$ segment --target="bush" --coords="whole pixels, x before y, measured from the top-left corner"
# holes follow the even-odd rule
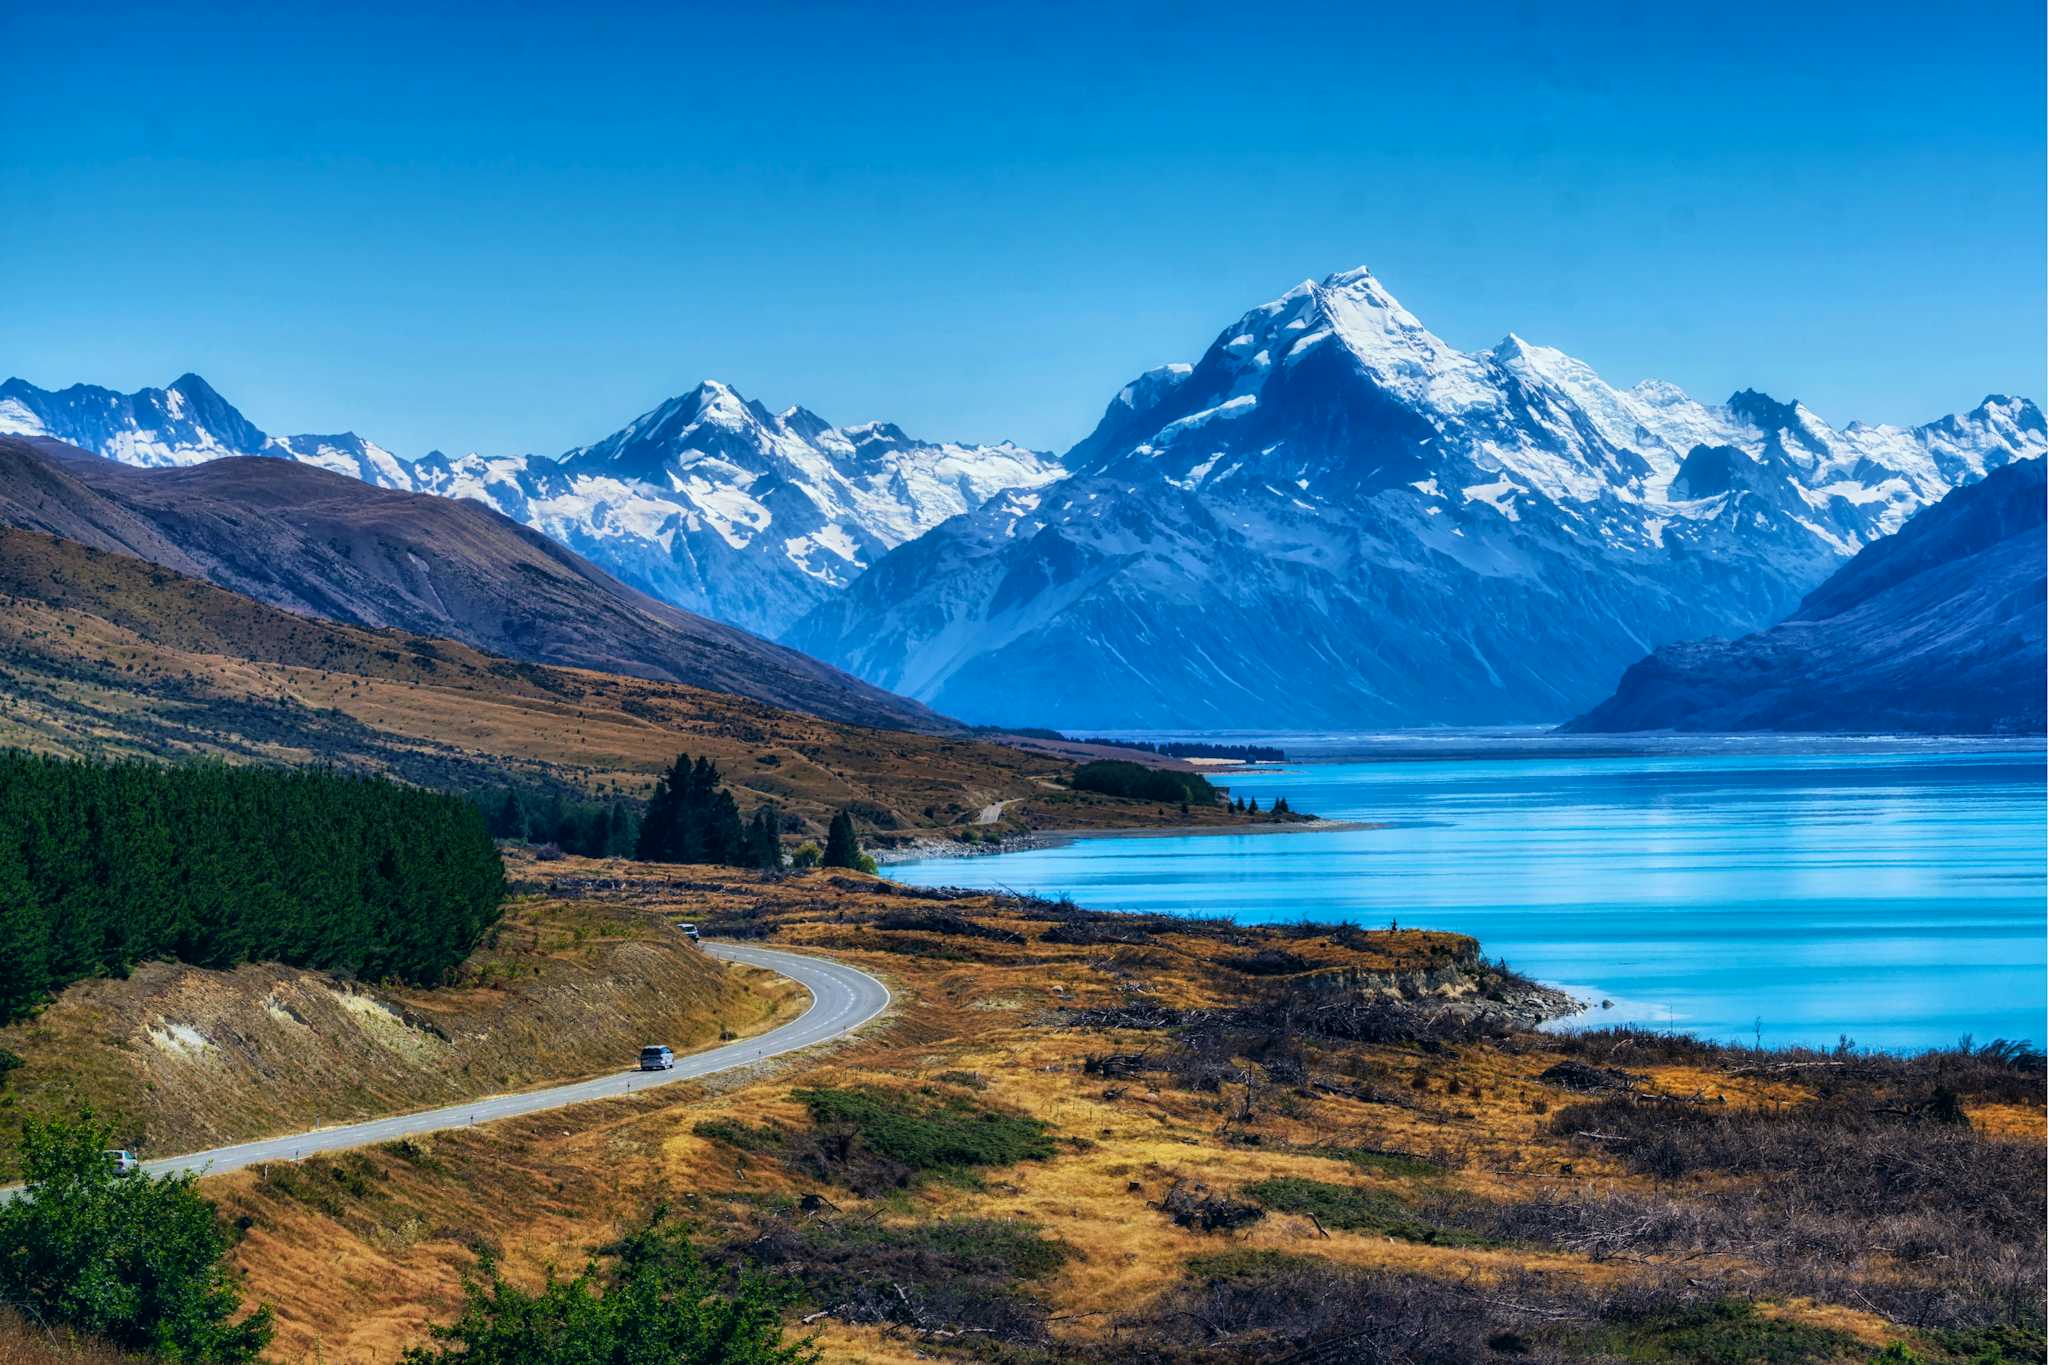
[[[757,1275],[743,1275],[730,1293],[719,1292],[715,1279],[683,1234],[657,1212],[646,1226],[605,1252],[609,1267],[593,1259],[577,1277],[564,1281],[551,1272],[539,1292],[530,1293],[506,1282],[492,1261],[484,1261],[480,1276],[466,1280],[464,1311],[454,1323],[432,1330],[439,1347],[408,1350],[405,1365],[529,1365],[533,1362],[672,1362],[676,1365],[809,1365],[820,1358],[808,1342],[786,1343],[780,1316],[789,1296],[778,1285]]]
[[[1439,1245],[1480,1245],[1485,1239],[1418,1218],[1401,1198],[1376,1190],[1297,1177],[1273,1177],[1248,1186],[1241,1192],[1272,1211],[1314,1216],[1326,1229],[1368,1231],[1410,1242]]]
[[[938,1172],[1006,1165],[1025,1160],[1050,1158],[1055,1150],[1048,1125],[1039,1120],[980,1107],[962,1096],[952,1095],[920,1101],[910,1096],[870,1088],[797,1090],[793,1095],[807,1105],[817,1126],[849,1136],[870,1152],[917,1172]]]
[[[1117,797],[1172,803],[1213,804],[1218,798],[1218,791],[1199,774],[1147,767],[1136,763],[1112,760],[1086,763],[1076,770],[1071,782],[1073,789]]]
[[[196,1193],[193,1176],[118,1175],[110,1165],[111,1130],[88,1115],[75,1120],[23,1120],[21,1143],[25,1188],[19,1197],[0,1207],[0,1297],[34,1314],[176,1362],[235,1362],[255,1359],[270,1339],[273,1324],[267,1307],[241,1317],[241,1299],[224,1261],[232,1244],[212,1205]]]

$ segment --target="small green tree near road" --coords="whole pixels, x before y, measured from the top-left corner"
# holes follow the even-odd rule
[[[107,1157],[112,1131],[87,1114],[75,1119],[23,1119],[21,1148],[25,1190],[0,1208],[0,1298],[41,1319],[56,1322],[177,1362],[238,1362],[255,1359],[271,1338],[272,1322],[267,1307],[243,1316],[240,1294],[225,1261],[232,1241],[212,1205],[195,1191],[193,1176],[118,1175]]]
[[[876,870],[876,862],[862,851],[856,829],[850,812],[843,809],[835,815],[830,823],[821,865],[827,868],[846,868],[871,873]]]
[[[403,1365],[535,1365],[540,1362],[615,1365],[810,1365],[821,1358],[808,1341],[786,1342],[780,1315],[789,1298],[773,1280],[745,1274],[725,1293],[683,1234],[658,1209],[647,1225],[605,1252],[606,1266],[594,1259],[572,1280],[550,1274],[539,1292],[528,1292],[508,1283],[489,1260],[466,1282],[464,1311],[454,1323],[433,1330],[437,1346],[408,1350]]]

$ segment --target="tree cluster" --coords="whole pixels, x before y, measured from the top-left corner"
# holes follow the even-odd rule
[[[626,801],[594,802],[567,800],[558,792],[546,794],[507,787],[496,793],[481,794],[473,797],[483,812],[492,838],[555,846],[570,854],[598,858],[633,856],[637,846],[641,818]]]
[[[272,960],[368,978],[433,983],[466,957],[498,914],[504,890],[503,867],[478,810],[460,797],[325,771],[199,765],[95,764],[0,751],[0,1019],[12,1017],[73,981],[162,957],[216,969],[251,960]]]
[[[780,813],[772,803],[764,803],[743,823],[736,800],[722,785],[719,770],[707,757],[692,761],[687,754],[677,756],[670,771],[659,779],[640,826],[633,856],[640,861],[728,865],[776,870],[783,866],[780,832]]]
[[[1112,760],[1086,763],[1077,769],[1071,783],[1074,789],[1118,797],[1164,802],[1208,805],[1218,800],[1219,792],[1200,774],[1147,767],[1136,763]]]

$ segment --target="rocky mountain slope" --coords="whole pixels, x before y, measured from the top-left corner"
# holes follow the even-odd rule
[[[186,374],[168,387],[125,394],[84,384],[52,392],[13,378],[0,387],[0,432],[59,439],[129,465],[190,465],[232,455],[265,456],[315,466],[391,489],[473,499],[561,542],[625,582],[663,600],[763,634],[776,635],[812,606],[843,587],[883,553],[1005,489],[1040,487],[1064,472],[1052,458],[1011,444],[973,445],[915,439],[888,422],[838,428],[799,406],[775,414],[712,380],[651,410],[603,440],[552,459],[533,455],[449,457],[437,451],[412,462],[354,434],[273,436],[259,430],[197,375]]]
[[[2044,648],[2044,610],[2048,610],[2048,538],[2044,538],[2044,507],[2048,507],[2048,472],[2037,459],[2001,469],[1916,515],[1895,535],[1870,545],[1807,597],[1795,614],[1767,631],[1734,640],[1699,641],[1664,647],[1627,670],[1615,695],[1565,728],[1582,732],[1665,730],[1733,732],[1754,730],[1853,733],[2043,733],[2048,650]]]
[[[1366,270],[1304,283],[1225,328],[1198,363],[1153,369],[1117,394],[1094,432],[1066,455],[1067,480],[1002,496],[896,549],[783,637],[864,677],[969,719],[1079,726],[1260,727],[1556,721],[1592,705],[1643,652],[1672,640],[1751,630],[1781,617],[1846,558],[1955,486],[2048,448],[2048,430],[2032,402],[1998,397],[1924,427],[1830,426],[1804,407],[1748,391],[1710,407],[1661,382],[1617,390],[1573,358],[1512,336],[1487,352],[1461,353],[1431,333]]]
[[[701,686],[857,724],[943,730],[948,724],[927,710],[780,645],[667,605],[625,586],[558,544],[478,503],[382,489],[293,461],[228,457],[180,468],[136,468],[48,442],[0,437],[0,524],[40,531],[161,565],[290,611],[353,624],[449,638],[514,659],[582,667]]]

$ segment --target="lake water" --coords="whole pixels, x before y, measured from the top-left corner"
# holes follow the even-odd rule
[[[1832,1044],[1844,1033],[1863,1045],[1905,1049],[1994,1036],[2042,1041],[2048,998],[2044,921],[2048,796],[2039,744],[1697,743],[1603,747],[1525,738],[1504,742],[1361,741],[1372,759],[1304,762],[1228,775],[1232,791],[1338,819],[1379,822],[1384,828],[1310,833],[1085,839],[1057,848],[893,865],[885,873],[912,884],[996,887],[1072,898],[1086,907],[1225,916],[1247,923],[1298,920],[1410,925],[1464,932],[1523,972],[1613,1006],[1580,1017],[1580,1023],[1643,1023],[1747,1042]]]

